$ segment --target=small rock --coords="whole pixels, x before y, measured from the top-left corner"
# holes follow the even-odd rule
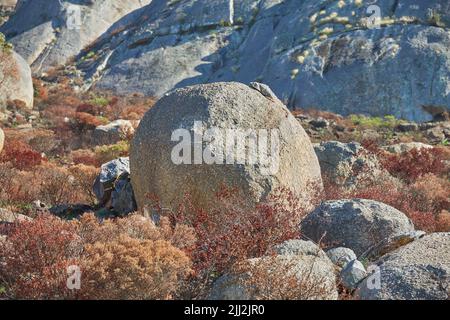
[[[406,152],[408,152],[414,149],[419,149],[417,150],[424,149],[431,149],[434,147],[433,146],[426,144],[418,142],[412,142],[408,143],[401,143],[393,145],[381,147],[385,150],[392,153],[399,154]]]
[[[346,264],[340,274],[340,278],[342,285],[348,289],[353,290],[357,288],[357,285],[367,277],[367,272],[364,266],[359,260],[354,260]]]
[[[117,120],[105,125],[96,127],[93,133],[93,145],[109,145],[117,143],[120,141],[124,140],[133,136],[135,130],[131,122],[127,120]]]
[[[130,173],[129,158],[124,157],[117,159],[113,160],[101,166],[101,171],[94,183],[93,191],[97,198],[101,206],[105,205],[109,202],[114,185],[114,184],[121,175],[125,173],[128,174]]]
[[[326,253],[327,255],[334,264],[342,268],[344,268],[346,264],[352,261],[357,259],[357,257],[353,250],[343,247],[337,247],[339,248],[334,248],[327,251]]]
[[[8,210],[0,208],[0,224],[7,223],[5,224],[10,224],[21,221],[29,221],[33,220],[29,217],[21,214],[14,213]]]
[[[396,127],[396,131],[397,130],[401,132],[407,132],[418,131],[419,129],[419,125],[416,123],[401,123]]]
[[[414,226],[410,219],[403,213],[394,208],[382,203],[373,200],[357,199],[347,200],[328,201],[323,203],[311,213],[304,218],[301,224],[301,232],[313,241],[316,242],[322,241],[323,244],[328,245],[347,247],[353,250],[358,257],[372,247],[376,245],[386,238],[414,231]]]
[[[327,128],[329,126],[329,122],[326,120],[322,118],[317,118],[319,119],[314,119],[309,122],[310,125],[316,128]]]

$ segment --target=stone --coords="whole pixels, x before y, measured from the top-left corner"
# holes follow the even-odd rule
[[[0,225],[3,224],[10,224],[23,221],[30,221],[33,219],[29,217],[21,214],[14,213],[8,210],[0,208]]]
[[[26,109],[33,109],[34,92],[30,67],[28,65],[26,61],[18,54],[14,51],[10,50],[4,51],[0,50],[0,74],[2,75],[0,97],[0,110],[5,108],[10,102],[22,106]]]
[[[315,244],[315,243],[311,241],[297,240],[289,240],[279,245],[275,246],[273,250],[275,254],[282,255],[305,255],[318,256],[322,258],[328,257],[327,256],[320,247]]]
[[[140,123],[131,145],[130,159],[132,184],[139,209],[145,208],[149,203],[148,194],[156,196],[165,208],[176,208],[185,198],[186,193],[199,206],[206,209],[214,207],[217,199],[215,194],[225,186],[229,188],[237,188],[237,192],[250,207],[282,188],[289,190],[309,207],[311,199],[316,190],[322,187],[320,167],[309,138],[299,123],[281,102],[268,99],[257,91],[244,84],[230,82],[199,85],[174,90],[162,98],[146,114]],[[259,152],[248,143],[260,134]],[[228,145],[233,152],[225,152],[223,140],[228,140]],[[191,152],[194,139],[204,142],[197,144],[195,152]],[[264,141],[264,134],[271,138]]]
[[[353,260],[345,265],[345,266],[340,273],[340,280],[343,286],[348,289],[352,290],[356,289],[358,284],[366,278],[368,274],[364,266],[361,262],[357,260]]]
[[[423,149],[431,149],[434,147],[433,146],[426,144],[418,142],[412,142],[408,143],[402,143],[386,146],[383,147],[383,149],[389,152],[397,154],[408,152],[414,149],[420,150]]]
[[[338,247],[328,250],[326,253],[327,255],[334,264],[341,268],[344,268],[346,264],[352,261],[357,259],[357,257],[355,253],[351,249],[342,247]]]
[[[252,267],[258,268],[258,266],[269,265],[269,273],[275,273],[274,278],[282,282],[284,277],[295,276],[298,280],[298,287],[291,283],[289,290],[298,290],[299,296],[295,299],[321,300],[337,300],[338,296],[336,285],[336,278],[334,266],[327,257],[299,254],[300,255],[289,254],[252,259],[245,262],[250,266],[250,270],[244,271],[240,270],[225,274],[215,281],[209,295],[208,300],[253,300],[258,298],[257,291],[252,283],[246,281],[251,277]],[[278,285],[276,282],[265,288],[266,294],[277,296],[279,287],[283,287],[283,283]],[[305,285],[310,289],[311,293],[304,292],[300,289]],[[315,292],[314,289],[322,292]]]
[[[112,191],[113,191],[115,182],[123,175],[127,175],[130,173],[129,162],[129,158],[125,157],[121,157],[123,158],[116,159],[102,165],[100,174],[97,177],[94,183],[93,187],[93,191],[97,198],[101,206],[106,205],[110,200]]]
[[[353,250],[357,256],[362,254],[386,238],[396,235],[414,231],[414,226],[410,219],[404,214],[394,208],[382,203],[371,200],[359,199],[347,200],[328,201],[323,203],[303,219],[300,226],[302,234],[314,241],[335,246],[341,246],[349,248]]]
[[[108,145],[115,144],[119,142],[128,138],[131,138],[135,131],[131,122],[127,120],[118,119],[106,125],[97,126],[94,130],[92,140],[94,145]]]
[[[419,130],[419,126],[417,123],[413,123],[409,122],[407,123],[399,123],[401,124],[397,125],[396,130],[400,131],[401,132],[412,132],[417,131]]]
[[[374,265],[379,268],[377,275],[379,277],[381,286],[373,286],[373,280],[370,276],[360,284],[355,295],[357,298],[365,300],[448,300],[450,296],[450,233],[434,233],[412,242],[379,259]]]
[[[348,143],[344,143],[336,141],[327,141],[314,146],[315,151],[320,163],[322,174],[336,184],[350,188],[355,187],[360,183],[367,183],[371,181],[379,181],[382,179],[386,180],[391,179],[390,175],[384,170],[375,156],[370,154],[358,143],[354,142]]]

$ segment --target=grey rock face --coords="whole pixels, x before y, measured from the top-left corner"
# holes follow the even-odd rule
[[[123,120],[119,119],[108,124],[96,127],[93,133],[93,145],[108,145],[117,143],[120,141],[132,136],[134,134],[134,130],[133,126],[131,122],[127,120]]]
[[[0,127],[0,155],[2,151],[4,146],[5,136],[3,131]]]
[[[94,184],[93,190],[101,206],[107,206],[109,203],[115,211],[120,214],[127,214],[136,211],[136,203],[134,197],[133,189],[132,189],[129,176],[130,172],[129,165],[129,158],[120,158],[104,164],[101,168],[101,171]]]
[[[370,200],[356,199],[352,200],[342,200],[325,202],[311,213],[305,217],[301,224],[301,230],[303,234],[318,243],[322,238],[323,243],[335,246],[341,246],[349,248],[353,250],[357,256],[363,254],[364,252],[384,239],[396,235],[414,231],[414,227],[411,221],[401,212],[385,204]]]
[[[360,299],[381,300],[438,300],[436,299],[448,300],[450,296],[450,233],[436,233],[428,235],[401,248],[381,258],[376,264],[380,269],[381,288],[375,289],[368,285],[369,279],[364,280],[359,286],[356,294]]]
[[[2,52],[0,49],[0,109],[4,108],[7,102],[17,100],[21,102],[25,107],[31,109],[33,108],[34,92],[30,68],[24,59],[14,51],[8,52]]]
[[[327,255],[334,264],[342,268],[348,263],[352,261],[357,259],[356,254],[351,249],[342,247],[337,247],[339,248],[334,248],[327,251],[326,253]]]
[[[241,196],[252,206],[279,188],[288,188],[308,206],[314,191],[312,183],[321,188],[320,168],[309,138],[299,123],[279,101],[273,101],[246,85],[238,83],[215,83],[177,89],[159,100],[153,108],[147,112],[135,133],[130,152],[131,176],[133,187],[139,207],[144,209],[150,194],[158,197],[164,207],[175,208],[184,200],[185,195],[189,194],[195,203],[206,208],[215,205],[215,193],[225,186],[238,189]],[[266,133],[268,138],[265,144],[264,139],[259,139],[260,153],[247,142],[255,136],[263,137]],[[194,159],[195,154],[192,150],[194,138],[199,140],[195,143],[200,152],[199,160]],[[237,139],[226,137],[228,133],[238,134],[241,129],[242,136]],[[226,140],[230,147],[229,152],[224,151]],[[210,160],[207,150],[215,150]],[[187,146],[186,150],[180,150],[180,143]],[[209,139],[207,134],[213,134],[214,140]],[[248,147],[242,149],[237,142]],[[188,136],[180,139],[182,133]]]
[[[345,265],[340,274],[340,280],[342,284],[348,289],[352,290],[356,289],[357,285],[367,277],[367,272],[364,266],[361,262],[357,260],[353,260]]]
[[[0,29],[14,45],[18,53],[22,55],[32,67],[34,72],[45,71],[51,67],[65,64],[69,58],[76,56],[83,49],[94,41],[111,27],[111,25],[124,16],[148,3],[152,0],[108,1],[103,0],[95,1],[85,0],[81,1],[49,0],[34,0],[32,1],[19,1],[16,12]]]
[[[381,10],[382,20],[379,28],[373,28],[368,24],[367,13],[368,3],[345,2],[343,6],[338,1],[316,0],[295,1],[241,0],[237,1],[219,0],[189,0],[173,2],[155,0],[132,18],[124,18],[103,35],[93,49],[99,54],[88,62],[79,60],[79,67],[88,79],[100,88],[112,89],[120,93],[140,92],[160,97],[168,90],[194,84],[219,81],[260,82],[269,85],[277,96],[290,107],[319,108],[344,114],[359,113],[383,116],[389,114],[415,121],[431,120],[434,114],[449,109],[450,101],[449,79],[450,69],[450,36],[448,32],[450,11],[447,0],[384,0],[377,3]],[[38,35],[52,39],[43,29]]]
[[[209,300],[239,300],[268,299],[266,295],[280,299],[277,294],[284,284],[276,282],[286,280],[291,276],[295,276],[298,280],[298,287],[290,285],[290,290],[298,290],[296,299],[321,300],[337,300],[338,296],[336,285],[336,278],[334,266],[322,251],[316,255],[297,253],[299,254],[285,254],[272,257],[265,257],[248,260],[247,264],[251,266],[250,270],[234,272],[223,276],[216,280],[210,293]],[[274,277],[275,281],[265,288],[265,298],[258,295],[260,294],[258,285],[247,281],[252,275],[252,267],[257,268],[261,268],[261,266],[268,266],[269,273],[279,273]],[[304,292],[309,288],[310,293]]]

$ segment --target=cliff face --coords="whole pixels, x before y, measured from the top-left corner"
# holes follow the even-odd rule
[[[432,114],[450,109],[450,3],[446,0],[378,0],[375,7],[367,1],[357,0],[334,1],[326,0],[187,0],[172,1],[153,0],[150,4],[120,19],[105,32],[90,32],[88,36],[83,36],[83,44],[89,43],[102,33],[91,47],[78,57],[76,66],[83,74],[88,84],[122,93],[141,92],[149,95],[160,96],[171,89],[193,84],[221,81],[237,81],[246,83],[256,80],[270,85],[278,96],[291,107],[314,107],[341,113],[365,113],[375,115],[391,114],[411,120],[423,121],[431,119]],[[34,28],[22,26],[19,19],[23,10],[30,10],[23,7],[2,30],[16,30],[17,35],[12,40],[25,55],[35,71],[52,64],[58,64],[81,49],[81,44],[73,47],[74,37],[55,34],[54,23],[56,18],[37,24],[38,13],[28,21]],[[84,35],[86,29],[100,31],[120,15],[107,14],[114,6],[101,6],[102,1],[94,1],[92,14],[103,17],[77,34]],[[51,1],[37,1],[32,4],[40,8]],[[53,16],[60,17],[49,4],[47,10]],[[373,25],[371,17],[379,13],[378,23]],[[45,43],[56,41],[49,50]],[[104,18],[109,22],[97,26]]]

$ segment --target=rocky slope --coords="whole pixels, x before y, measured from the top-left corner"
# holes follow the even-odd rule
[[[35,72],[45,71],[52,66],[57,66],[65,63],[102,34],[114,23],[125,15],[148,4],[151,0],[109,1],[101,0],[95,1],[87,0],[77,1],[47,0],[20,0],[17,5],[17,12],[0,28],[0,32],[4,33],[15,47],[17,52],[25,58]]]
[[[156,0],[132,17],[126,17],[112,26],[78,62],[78,67],[89,81],[104,89],[111,89],[121,93],[140,92],[161,97],[167,90],[192,84],[220,81],[237,81],[245,83],[255,80],[269,84],[280,98],[291,107],[314,107],[344,114],[363,113],[374,115],[392,114],[406,119],[420,121],[430,120],[433,115],[449,108],[450,102],[450,35],[448,29],[450,25],[450,10],[448,1],[384,0],[376,2],[382,12],[378,27],[374,28],[370,21],[369,1],[291,0],[287,1],[267,0],[250,1],[246,0],[194,0],[172,1]]]

